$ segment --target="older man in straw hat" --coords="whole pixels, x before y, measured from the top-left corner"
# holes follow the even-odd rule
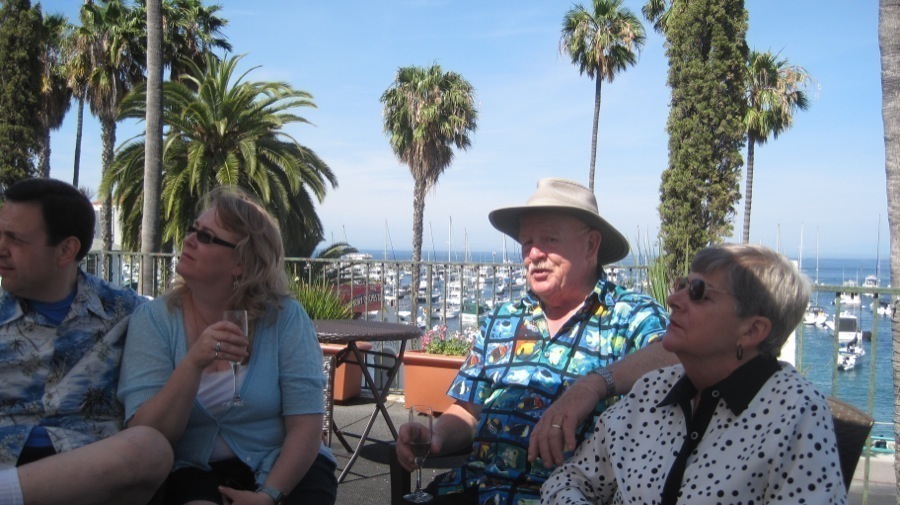
[[[530,289],[522,299],[499,306],[485,322],[471,352],[448,392],[457,402],[434,423],[431,454],[454,452],[472,443],[472,452],[465,465],[437,478],[427,490],[436,495],[434,503],[539,503],[541,485],[564,456],[586,435],[607,403],[600,400],[629,388],[635,379],[645,372],[675,360],[658,345],[652,345],[665,331],[668,318],[663,308],[647,296],[636,294],[610,282],[601,266],[624,259],[629,250],[626,238],[599,215],[596,199],[590,190],[573,182],[559,179],[543,179],[524,206],[501,208],[490,213],[491,224],[520,243]],[[399,461],[410,470],[416,466],[409,444],[416,438],[417,424],[402,425],[397,447]]]

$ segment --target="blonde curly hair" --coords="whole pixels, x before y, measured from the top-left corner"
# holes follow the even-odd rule
[[[254,321],[262,317],[271,306],[280,307],[282,298],[289,294],[289,285],[284,263],[284,248],[279,227],[267,210],[242,188],[231,186],[219,186],[203,197],[198,205],[198,215],[208,209],[215,209],[218,220],[225,229],[243,237],[236,244],[235,251],[242,267],[242,276],[235,280],[235,287],[229,300],[229,307],[248,310],[248,320]],[[169,300],[169,304],[179,304],[190,290],[181,277],[176,275]]]

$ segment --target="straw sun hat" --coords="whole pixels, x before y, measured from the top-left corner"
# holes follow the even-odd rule
[[[546,211],[562,212],[576,217],[592,228],[599,230],[601,234],[601,241],[598,253],[598,265],[604,265],[614,263],[626,257],[629,251],[629,244],[623,235],[599,215],[596,198],[588,188],[569,180],[554,178],[545,178],[538,182],[536,191],[528,200],[524,206],[507,207],[494,210],[489,215],[490,222],[498,230],[518,241],[520,220],[525,212]]]

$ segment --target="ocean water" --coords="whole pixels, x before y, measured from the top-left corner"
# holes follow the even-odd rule
[[[862,342],[866,354],[859,359],[856,367],[849,371],[834,371],[835,355],[835,335],[827,328],[812,326],[803,326],[798,333],[797,358],[798,369],[825,394],[835,396],[873,415],[876,420],[872,435],[893,436],[893,393],[891,317],[877,314],[870,306],[873,300],[872,296],[861,296],[859,305],[842,305],[841,310],[858,316],[861,330],[871,332],[872,340]],[[861,285],[867,275],[876,275],[876,260],[819,258],[817,270],[816,258],[804,258],[800,269],[815,283],[817,276],[819,285],[839,286],[848,281]],[[835,311],[835,292],[813,292],[812,302],[822,306],[832,315]],[[890,268],[888,259],[881,259],[877,269],[880,287],[888,287],[890,283]],[[878,301],[890,301],[885,294]]]
[[[876,420],[872,435],[892,436],[893,398],[891,321],[889,317],[879,315],[869,307],[874,298],[862,295],[860,304],[854,306],[842,305],[842,311],[849,311],[859,317],[861,330],[871,332],[872,340],[862,342],[866,355],[859,358],[857,366],[852,371],[835,371],[835,337],[829,328],[815,326],[801,326],[797,334],[797,355],[796,362],[798,369],[826,395],[835,396],[873,415]],[[876,268],[876,259],[846,259],[805,257],[798,265],[812,282],[820,285],[839,286],[849,281],[862,285],[867,275],[878,275],[880,288],[890,286],[890,270],[888,258],[882,258]],[[835,292],[814,292],[811,302],[824,307],[832,315],[835,311]],[[468,255],[469,262],[502,262],[502,253],[475,252]],[[388,251],[387,260],[408,260],[412,257],[409,251]],[[427,253],[423,250],[423,259],[442,262],[448,259],[448,252]],[[377,259],[385,259],[384,251],[364,251]],[[512,261],[518,259],[514,250],[507,254]],[[463,261],[462,257],[451,256],[453,261]],[[890,301],[883,295],[880,301]],[[626,259],[625,265],[634,264]]]

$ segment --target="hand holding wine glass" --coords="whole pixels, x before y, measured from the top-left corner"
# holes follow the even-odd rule
[[[416,486],[415,491],[404,496],[405,500],[412,503],[425,503],[431,501],[433,497],[421,489],[421,476],[422,466],[431,449],[432,435],[433,413],[431,407],[423,405],[412,405],[409,410],[409,422],[413,425],[418,425],[411,432],[411,438],[409,442],[410,449],[415,457],[417,467],[416,470]]]
[[[248,333],[248,316],[246,310],[228,310],[224,312],[223,320],[232,322],[240,328],[245,339],[249,340]],[[224,404],[230,407],[240,407],[245,405],[240,395],[238,384],[238,373],[241,365],[240,361],[231,361],[231,366],[233,378],[233,398]]]

